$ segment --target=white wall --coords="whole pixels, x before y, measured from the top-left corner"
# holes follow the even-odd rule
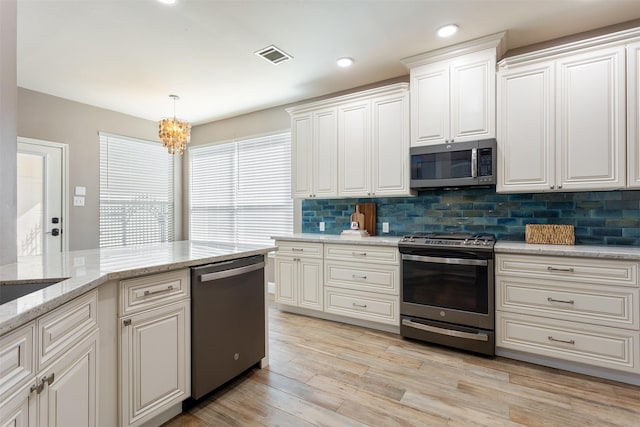
[[[18,117],[17,132],[18,136],[69,144],[69,193],[70,197],[69,216],[65,222],[65,232],[69,233],[69,250],[76,250],[98,248],[99,241],[99,131],[149,140],[158,141],[156,122],[138,118],[18,87]],[[72,197],[75,186],[85,186],[87,193],[84,207],[73,207]],[[0,0],[1,5],[5,0]]]
[[[17,5],[16,0],[0,0],[0,265],[9,264],[15,262],[17,253],[16,234],[16,196],[16,176],[17,140],[16,125],[17,103],[16,47],[17,33]]]

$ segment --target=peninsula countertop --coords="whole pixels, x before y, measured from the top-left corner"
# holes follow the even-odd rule
[[[162,272],[255,255],[264,254],[276,250],[274,246],[222,243],[216,242],[177,241],[165,243],[64,252],[42,256],[20,257],[17,263],[0,266],[0,285],[43,282],[58,282],[43,289],[0,305],[0,336],[35,318],[108,281]]]

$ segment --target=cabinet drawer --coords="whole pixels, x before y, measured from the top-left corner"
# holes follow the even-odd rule
[[[34,349],[35,327],[35,322],[31,322],[17,330],[11,332],[5,335],[0,338],[0,401],[3,401],[14,388],[33,376],[36,372],[35,365],[35,353]]]
[[[563,320],[575,321],[606,326],[619,327],[638,330],[639,326],[638,289],[618,287],[598,287],[594,286],[588,289],[583,289],[573,286],[566,286],[559,284],[551,285],[546,281],[542,280],[515,278],[507,276],[497,276],[496,301],[498,310],[541,316],[557,318]]]
[[[390,295],[375,294],[338,288],[329,287],[325,287],[325,312],[382,323],[394,325],[399,325],[399,297]]]
[[[325,283],[329,286],[342,287],[350,289],[354,289],[384,293],[395,295],[399,295],[399,267],[364,263],[344,262],[331,261],[325,263]]]
[[[617,370],[635,372],[639,371],[639,336],[637,331],[631,331],[542,318],[538,317],[496,312],[496,346],[501,347],[601,367]]]
[[[587,285],[592,284],[603,284],[619,286],[638,287],[638,280],[637,276],[638,264],[630,261],[592,259],[569,257],[557,257],[496,254],[496,274],[546,279],[563,282],[571,281]]]
[[[327,244],[325,247],[325,259],[364,262],[372,262],[399,265],[399,252],[397,247],[384,247],[364,245],[345,245],[337,244],[331,245]]]
[[[70,302],[39,318],[37,322],[38,354],[38,370],[42,369],[45,365],[70,348],[97,327],[97,291],[94,290]]]
[[[321,243],[300,242],[290,241],[277,241],[276,244],[278,248],[276,256],[280,255],[303,256],[305,257],[322,258],[323,254],[323,244]]]
[[[190,295],[190,273],[188,269],[182,269],[159,274],[151,275],[120,281],[120,316],[126,315],[146,309],[152,308],[169,303],[178,301]]]

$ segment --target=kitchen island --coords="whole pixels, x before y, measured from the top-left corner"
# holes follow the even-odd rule
[[[239,245],[211,242],[180,241],[160,244],[66,252],[44,256],[19,258],[18,263],[0,267],[0,293],[3,286],[13,292],[21,286],[49,285],[0,305],[0,357],[3,367],[0,371],[0,424],[25,421],[31,425],[111,425],[116,426],[159,425],[181,411],[181,402],[189,397],[191,389],[191,298],[190,267],[224,262],[254,256],[264,256],[276,248],[265,245]],[[267,348],[260,366],[268,364]]]

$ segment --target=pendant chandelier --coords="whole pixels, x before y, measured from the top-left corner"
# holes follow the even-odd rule
[[[190,134],[191,126],[188,122],[180,121],[175,117],[175,102],[180,99],[178,95],[169,95],[169,98],[173,99],[174,107],[174,114],[173,119],[169,118],[166,118],[159,121],[159,137],[163,144],[163,147],[167,148],[169,154],[183,154],[186,145],[190,140]]]

